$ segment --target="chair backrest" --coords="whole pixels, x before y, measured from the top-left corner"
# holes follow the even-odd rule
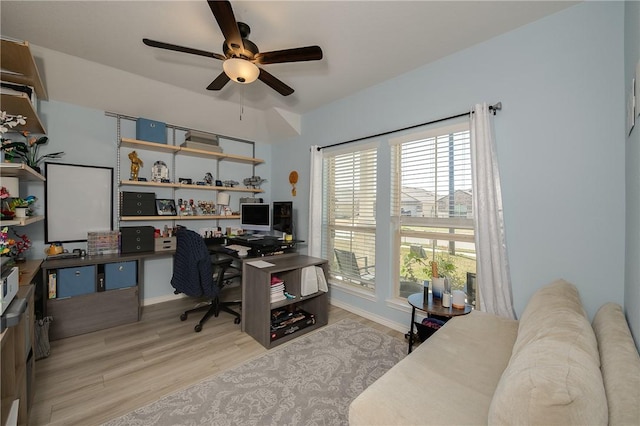
[[[361,273],[359,268],[355,254],[353,252],[334,248],[334,252],[336,257],[337,264],[341,272],[347,276],[356,277],[360,277]]]
[[[214,284],[212,269],[209,252],[203,239],[198,233],[185,228],[179,228],[176,234],[176,251],[174,255],[173,273],[171,284],[176,290],[189,296],[197,297],[204,296],[214,297],[218,294],[219,288]]]
[[[427,258],[427,255],[423,247],[419,245],[411,245],[410,248],[410,252],[416,255],[417,257],[422,258]]]

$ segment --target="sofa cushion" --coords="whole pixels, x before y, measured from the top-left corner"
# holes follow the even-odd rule
[[[623,312],[620,305],[613,303],[606,303],[597,312],[592,323],[598,343],[601,361],[601,369],[608,402],[609,425],[638,425],[640,421],[640,357],[636,348]]]
[[[517,321],[473,310],[469,315],[453,318],[410,354],[371,385],[351,403],[349,410],[349,426],[366,425],[414,425],[427,423],[437,425],[455,425],[486,424],[487,415],[492,396],[501,374],[508,362],[517,331]]]
[[[517,337],[509,363],[500,380],[493,398],[489,412],[489,424],[590,425],[607,424],[608,418],[606,395],[599,367],[600,363],[595,335],[583,309],[575,286],[565,281],[560,280],[538,290],[532,297],[521,317]]]

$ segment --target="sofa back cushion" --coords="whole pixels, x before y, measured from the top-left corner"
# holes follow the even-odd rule
[[[640,358],[621,307],[620,305],[613,303],[606,303],[597,312],[592,323],[598,343],[601,361],[601,369],[608,402],[609,424],[613,426],[620,425],[636,425],[640,423]]]
[[[502,375],[493,397],[489,412],[489,424],[593,425],[608,423],[607,402],[600,369],[600,363],[595,335],[585,314],[576,287],[562,279],[538,290],[532,297],[521,317],[517,337],[509,363]]]

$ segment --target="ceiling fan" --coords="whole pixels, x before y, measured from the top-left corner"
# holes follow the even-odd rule
[[[148,46],[223,60],[223,72],[210,83],[206,90],[221,90],[230,79],[243,84],[247,84],[259,79],[282,95],[287,96],[293,93],[295,90],[257,65],[291,62],[322,60],[323,54],[320,46],[311,46],[267,52],[260,52],[257,46],[247,38],[250,33],[250,28],[246,23],[236,21],[231,5],[229,1],[208,1],[209,6],[225,38],[223,45],[223,54],[216,53],[143,38],[143,43]]]

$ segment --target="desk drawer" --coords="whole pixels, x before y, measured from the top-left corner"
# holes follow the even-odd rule
[[[154,235],[155,229],[151,226],[141,226],[137,227],[120,227],[121,235],[121,253],[153,252],[155,247],[154,242]]]
[[[57,297],[60,298],[71,297],[96,292],[96,265],[89,265],[91,266],[86,266],[71,268],[64,268],[58,269],[57,284]]]
[[[104,265],[105,271],[105,290],[109,290],[137,286],[137,261],[128,261],[126,262],[110,263]]]
[[[172,251],[176,250],[176,246],[177,242],[176,237],[169,237],[165,238],[155,238],[155,250],[156,252],[163,251]]]
[[[121,192],[122,210],[122,216],[156,216],[155,193],[135,192]]]

